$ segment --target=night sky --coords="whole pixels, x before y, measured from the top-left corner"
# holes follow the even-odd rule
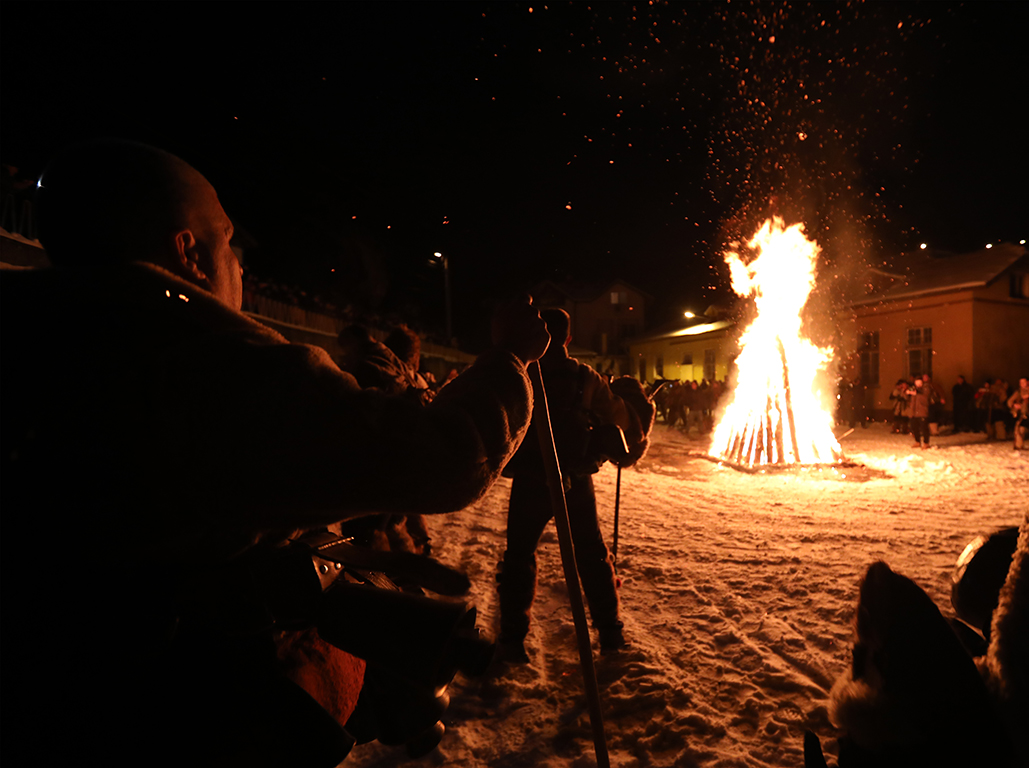
[[[1026,3],[662,3],[177,3],[61,4],[8,2],[1,7],[0,159],[31,179],[59,147],[78,139],[105,134],[145,141],[183,156],[213,182],[229,214],[259,242],[249,261],[256,271],[430,326],[442,322],[442,277],[427,264],[434,250],[450,258],[458,336],[469,336],[492,300],[547,277],[588,281],[620,276],[653,295],[655,322],[726,299],[730,283],[721,255],[728,243],[748,236],[770,212],[803,222],[823,249],[823,272],[839,274],[924,242],[955,252],[1025,237],[1029,231]]]

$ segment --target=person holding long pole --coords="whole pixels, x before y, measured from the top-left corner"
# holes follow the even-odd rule
[[[599,527],[592,475],[597,472],[603,460],[590,453],[591,422],[621,426],[631,454],[642,455],[650,428],[644,428],[634,408],[612,390],[603,376],[568,355],[569,317],[562,309],[545,309],[540,312],[553,340],[540,363],[563,486],[578,572],[593,624],[598,632],[602,652],[613,652],[626,646],[612,561]],[[529,663],[524,641],[528,634],[536,580],[536,549],[543,531],[555,512],[538,434],[528,434],[504,473],[514,478],[508,512],[507,545],[498,581],[501,619],[500,654],[507,661]],[[536,412],[529,433],[539,430],[540,418]],[[615,384],[639,386],[638,382],[619,380]]]

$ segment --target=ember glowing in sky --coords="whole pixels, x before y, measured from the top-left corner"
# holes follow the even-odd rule
[[[683,301],[699,307],[726,300],[730,276],[720,254],[728,242],[745,239],[771,214],[803,222],[831,265],[817,289],[892,250],[915,249],[922,240],[946,251],[1024,236],[1004,223],[1024,219],[1026,157],[1019,123],[999,116],[1015,113],[1027,79],[1016,4],[685,2],[471,3],[405,5],[401,15],[390,4],[292,4],[287,15],[275,4],[252,4],[243,16],[197,28],[191,20],[168,12],[157,26],[141,6],[68,5],[57,28],[42,4],[8,3],[3,18],[20,33],[2,45],[4,162],[37,173],[57,148],[86,135],[127,135],[174,149],[209,173],[230,209],[261,245],[267,265],[343,285],[364,267],[342,268],[336,225],[341,216],[381,238],[392,269],[424,267],[421,254],[443,242],[465,297],[499,286],[533,284],[543,278],[626,279],[663,300],[668,314],[647,321],[679,318]],[[206,119],[168,112],[167,104],[188,91]],[[176,56],[186,35],[193,35],[204,57]],[[392,272],[390,289],[417,281]],[[326,229],[299,245],[292,233]],[[243,47],[224,47],[224,39],[247,40]]]

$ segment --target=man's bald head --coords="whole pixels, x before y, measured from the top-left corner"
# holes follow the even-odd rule
[[[154,147],[126,141],[104,140],[81,144],[66,150],[51,162],[40,178],[37,194],[39,237],[53,264],[60,267],[92,267],[143,261],[161,266],[211,292],[233,307],[238,309],[239,270],[228,244],[233,229],[213,187],[202,175],[183,160]]]
[[[37,200],[40,239],[52,262],[59,266],[93,266],[139,260],[164,259],[164,242],[178,229],[188,226],[191,205],[206,182],[196,170],[174,155],[146,145],[106,139],[70,147],[55,158],[40,177]]]

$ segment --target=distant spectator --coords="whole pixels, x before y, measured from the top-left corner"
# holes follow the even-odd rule
[[[926,449],[929,447],[930,435],[928,424],[928,418],[932,389],[927,386],[922,378],[915,378],[913,387],[906,392],[911,411],[910,426],[915,442],[913,447]]]
[[[868,410],[866,400],[866,387],[860,376],[856,376],[851,385],[851,415],[850,425],[853,429],[858,422],[863,429],[868,427]]]
[[[666,422],[671,428],[682,422],[685,426],[687,409],[693,401],[692,391],[685,383],[676,381],[670,386],[666,399],[667,413]]]
[[[691,381],[688,386],[691,397],[686,427],[687,436],[695,425],[697,429],[698,436],[703,434],[704,414],[706,396],[708,392],[700,390],[697,381]]]
[[[990,421],[987,425],[987,433],[989,439],[1006,440],[1007,414],[1004,408],[1008,398],[1008,386],[1005,380],[999,378],[994,381],[990,388],[993,399],[990,415]]]
[[[895,434],[907,434],[909,426],[908,424],[909,418],[907,404],[907,392],[910,387],[909,383],[902,378],[897,381],[893,390],[889,396],[889,400],[893,402],[893,427],[892,432]]]
[[[992,423],[992,410],[994,403],[994,396],[991,387],[990,381],[986,379],[977,391],[975,395],[975,432],[986,432],[989,436]]]
[[[952,388],[952,402],[954,426],[954,432],[967,432],[972,430],[973,405],[975,392],[973,388],[966,380],[964,376],[959,375],[956,382]]]
[[[1029,415],[1029,379],[1024,377],[1019,380],[1019,389],[1015,391],[1007,401],[1007,405],[1014,420],[1013,429],[1015,450],[1021,450],[1025,449],[1026,423],[1027,415]]]
[[[930,403],[928,419],[930,434],[939,435],[939,425],[942,417],[943,407],[946,403],[943,389],[934,383],[930,374],[923,374],[922,379],[926,388]]]

